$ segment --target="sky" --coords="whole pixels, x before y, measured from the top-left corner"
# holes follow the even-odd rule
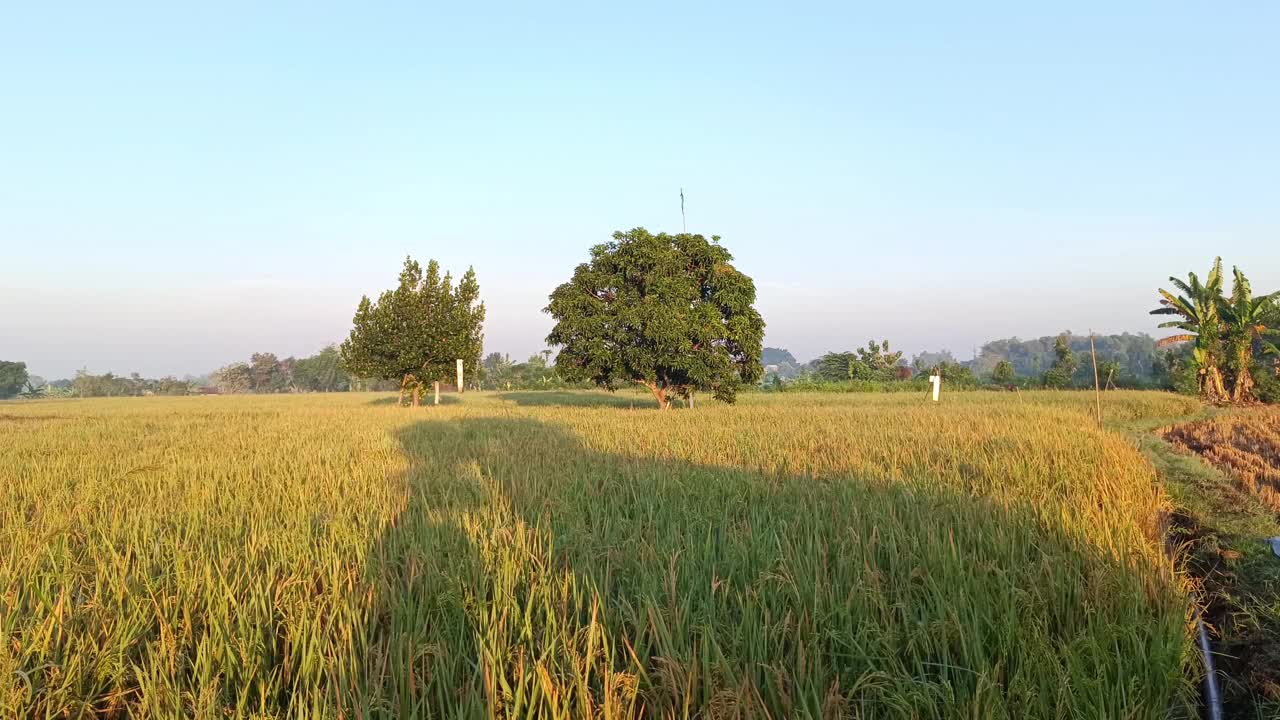
[[[680,189],[684,188],[688,231],[717,235],[756,284],[768,345],[788,348],[802,360],[885,336],[906,353],[947,348],[963,359],[989,338],[1075,332],[1159,332],[1148,313],[1168,275],[1206,271],[1215,254],[1245,270],[1258,290],[1280,289],[1280,45],[1280,3],[988,3],[327,3],[24,3],[0,2],[0,359],[26,361],[31,372],[51,379],[90,372],[196,375],[262,351],[302,356],[346,337],[358,298],[392,287],[405,254],[460,272],[474,265],[487,309],[486,348],[521,359],[545,347],[547,294],[616,229],[681,230]]]

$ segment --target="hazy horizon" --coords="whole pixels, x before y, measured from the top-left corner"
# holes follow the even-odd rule
[[[358,297],[391,287],[406,253],[456,272],[475,266],[488,312],[485,347],[521,360],[544,347],[546,295],[616,229],[681,230],[680,188],[685,189],[689,232],[721,235],[739,268],[755,279],[769,346],[784,347],[803,360],[884,337],[907,354],[946,348],[962,359],[988,339],[1072,331],[1160,333],[1148,312],[1169,275],[1204,274],[1215,254],[1245,270],[1257,292],[1279,289],[1280,93],[1274,90],[1280,6],[1176,7],[1154,3],[1046,8],[1011,4],[893,8],[644,5],[639,7],[432,9],[396,5],[318,12],[306,5],[179,8],[157,3],[126,8],[13,7],[0,31],[0,65],[21,70],[0,78],[9,112],[0,116],[0,360],[23,360],[35,376],[69,378],[77,368],[150,376],[200,374],[260,351],[302,356],[345,338]]]

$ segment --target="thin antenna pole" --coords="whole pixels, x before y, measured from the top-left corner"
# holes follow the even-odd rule
[[[1096,352],[1094,340],[1094,333],[1090,329],[1090,342],[1093,370],[1095,381],[1096,409],[1097,409],[1097,421],[1100,427],[1102,424],[1102,414],[1100,388],[1096,357]]]
[[[683,188],[680,188],[680,201],[682,220],[682,233],[686,233],[687,231],[685,213],[685,200],[683,192]]]

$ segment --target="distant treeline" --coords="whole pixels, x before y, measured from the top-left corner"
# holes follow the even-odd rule
[[[12,362],[0,362],[0,399],[19,397],[31,399],[46,397],[110,397],[156,395],[186,395],[206,384],[207,379],[188,376],[182,379],[170,376],[157,379],[142,378],[137,372],[125,377],[109,372],[97,376],[80,369],[73,378],[47,381],[41,377],[27,374],[24,363]]]
[[[1070,350],[1083,360],[1090,357],[1090,336],[1065,332],[1056,336],[1044,336],[1036,339],[1022,340],[1016,337],[992,341],[983,345],[976,359],[971,361],[974,372],[979,375],[990,374],[1002,359],[1011,363],[1017,376],[1033,379],[1049,370],[1055,358],[1055,344],[1064,337]],[[1136,334],[1124,333],[1117,335],[1096,335],[1093,340],[1100,366],[1106,362],[1108,371],[1114,369],[1116,381],[1129,385],[1146,385],[1159,384],[1166,381],[1168,368],[1166,357],[1169,351],[1157,350],[1154,338],[1144,333]],[[1079,384],[1092,384],[1092,366],[1091,362],[1080,362],[1072,383]]]
[[[1090,352],[1090,336],[1068,332],[1026,340],[1015,337],[986,342],[974,359],[960,361],[948,350],[918,353],[908,363],[901,352],[891,352],[888,341],[870,341],[866,347],[851,351],[829,352],[806,363],[799,363],[789,351],[779,348],[765,348],[761,359],[765,369],[765,386],[777,389],[804,389],[824,385],[837,390],[842,383],[853,389],[893,391],[925,386],[919,376],[938,372],[951,386],[1091,387],[1094,381],[1093,358]],[[1187,347],[1159,350],[1150,334],[1094,335],[1100,385],[1116,388],[1155,388],[1195,392],[1195,373]]]
[[[341,365],[336,347],[331,344],[312,356],[302,358],[288,357],[281,359],[272,353],[254,353],[248,362],[233,363],[214,371],[207,376],[187,376],[181,379],[170,376],[157,379],[144,378],[136,372],[126,376],[112,373],[92,374],[84,370],[78,371],[74,378],[47,382],[37,377],[27,378],[22,397],[122,397],[126,396],[257,393],[324,392],[346,391],[355,386],[360,389],[387,389],[384,383],[353,381]]]
[[[762,354],[765,389],[857,391],[908,391],[926,388],[925,376],[937,370],[951,387],[1001,386],[1038,387],[1092,387],[1093,373],[1088,336],[1068,333],[1025,340],[1016,337],[991,341],[983,345],[976,358],[960,361],[948,350],[918,353],[908,361],[886,341],[870,341],[866,346],[849,351],[832,351],[802,364],[786,349],[766,347]],[[26,375],[21,363],[2,364],[0,375],[9,378],[0,396],[55,396],[96,397],[158,395],[327,392],[398,389],[395,382],[356,379],[343,367],[337,346],[329,345],[310,357],[279,357],[271,352],[254,353],[247,362],[231,363],[203,377],[147,379],[139,375],[91,374],[82,370],[73,378],[49,382]],[[1195,370],[1186,345],[1160,351],[1148,334],[1095,335],[1100,383],[1115,388],[1156,388],[1195,392]],[[561,389],[580,386],[563,380],[556,374],[549,349],[516,363],[507,354],[492,352],[485,356],[478,372],[466,380],[469,388],[499,390]]]
[[[337,392],[351,389],[352,379],[342,365],[336,345],[329,345],[313,356],[301,358],[289,357],[280,360],[274,353],[254,353],[247,362],[233,363],[214,371],[210,377],[213,386],[221,393],[229,394],[252,393],[267,394],[293,392]]]
[[[553,351],[545,350],[529,357],[524,363],[514,363],[508,354],[493,352],[484,357],[476,383],[478,388],[491,390],[516,390],[561,389],[589,386],[582,383],[569,383],[558,376],[550,359]]]

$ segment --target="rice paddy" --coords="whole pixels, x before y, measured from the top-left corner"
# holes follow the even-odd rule
[[[378,394],[47,401],[0,405],[0,717],[509,718],[837,718],[1160,718],[1192,712],[1197,666],[1188,633],[1188,590],[1161,543],[1168,502],[1150,465],[1125,437],[1097,428],[1089,393],[953,393],[936,406],[905,395],[746,394],[735,407],[703,402],[693,411],[656,412],[643,397],[594,393],[475,393],[439,407],[405,410]],[[1199,408],[1194,401],[1159,393],[1108,392],[1107,416],[1120,419],[1183,415]]]

